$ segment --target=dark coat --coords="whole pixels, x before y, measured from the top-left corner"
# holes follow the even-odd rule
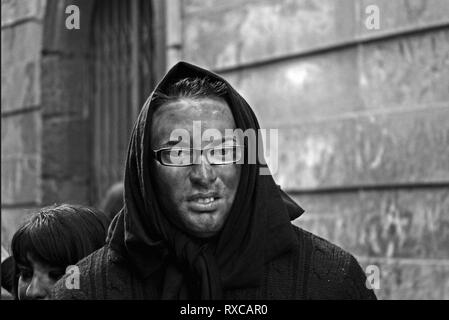
[[[376,299],[374,293],[365,286],[366,276],[354,257],[337,246],[323,239],[297,227],[292,225],[298,245],[291,251],[266,264],[263,280],[258,286],[224,291],[224,298],[231,300],[257,299],[264,300],[299,299]],[[58,281],[53,290],[53,299],[159,299],[163,274],[155,274],[145,279],[140,278],[138,272],[125,260],[113,250],[105,246],[82,260],[77,264],[80,269],[80,289],[67,289],[65,283],[67,276]]]

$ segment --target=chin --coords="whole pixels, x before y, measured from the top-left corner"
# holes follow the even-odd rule
[[[208,213],[198,213],[187,209],[184,212],[180,213],[180,220],[177,220],[184,231],[190,235],[199,238],[208,238],[212,237],[216,235],[220,232],[224,225],[226,218],[226,213],[225,215],[221,207],[220,209],[214,212]]]
[[[221,225],[216,224],[218,225],[209,226],[211,225],[205,226],[198,226],[198,225],[187,227],[188,233],[198,238],[209,238],[215,236],[221,229]]]

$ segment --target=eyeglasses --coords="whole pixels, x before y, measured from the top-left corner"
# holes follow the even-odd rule
[[[189,166],[201,163],[201,157],[204,151],[208,162],[212,165],[222,165],[235,163],[241,160],[244,147],[239,145],[234,145],[232,146],[222,146],[210,147],[202,149],[172,147],[162,148],[157,150],[153,150],[153,154],[156,160],[163,165],[178,167]]]

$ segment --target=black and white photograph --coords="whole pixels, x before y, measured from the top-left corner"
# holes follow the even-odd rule
[[[449,0],[1,0],[1,300],[165,300],[178,301],[169,312],[182,318],[219,318],[233,316],[275,317],[274,300],[449,300]]]

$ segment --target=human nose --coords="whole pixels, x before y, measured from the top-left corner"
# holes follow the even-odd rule
[[[26,298],[29,299],[42,299],[46,298],[47,294],[46,286],[44,282],[45,282],[45,280],[38,276],[33,276],[33,277],[30,283],[27,288],[26,293]]]
[[[214,182],[217,178],[215,170],[211,164],[208,161],[204,152],[200,158],[200,162],[193,165],[191,170],[190,177],[192,183],[202,186],[207,186]]]

